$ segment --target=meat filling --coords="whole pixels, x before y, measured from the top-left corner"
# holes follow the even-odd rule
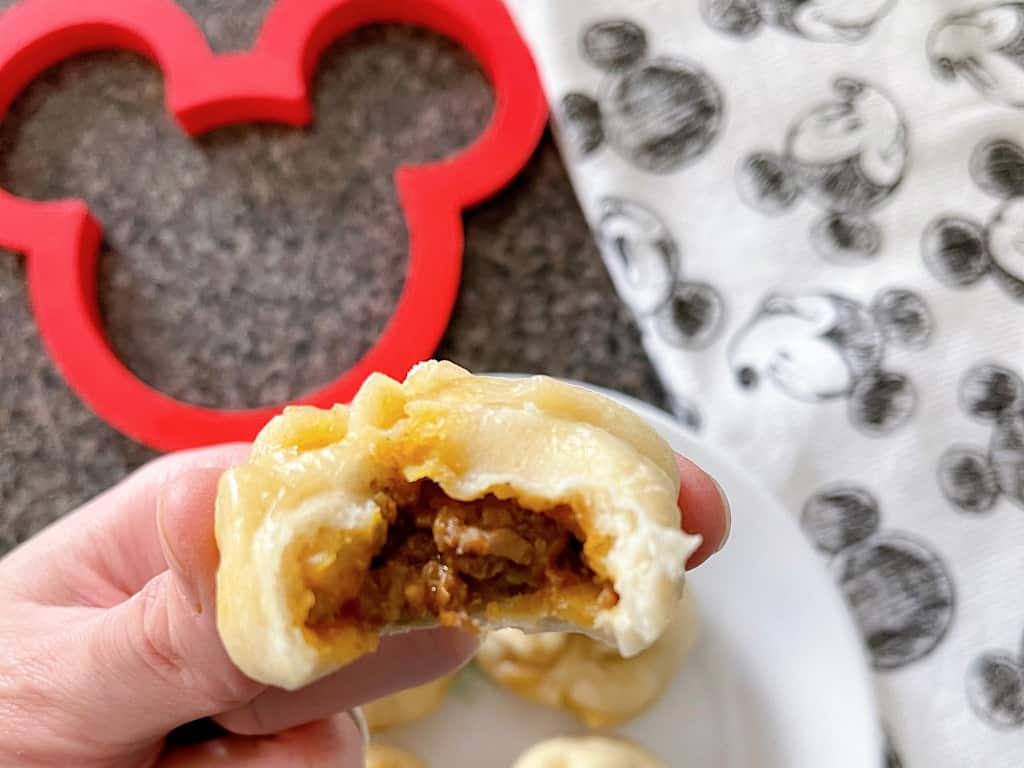
[[[339,563],[327,573],[317,568],[318,577],[305,580],[315,599],[304,624],[315,633],[345,624],[372,630],[391,623],[412,623],[435,616],[441,625],[470,628],[469,614],[493,601],[552,588],[591,584],[600,607],[611,607],[619,600],[610,583],[596,574],[584,561],[580,533],[575,527],[571,509],[563,506],[539,512],[528,510],[511,501],[489,496],[470,502],[452,501],[433,482],[423,481],[377,498],[388,524],[386,538],[357,575]]]

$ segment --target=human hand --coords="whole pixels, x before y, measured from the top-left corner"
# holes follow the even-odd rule
[[[264,686],[244,677],[228,659],[216,630],[215,575],[218,559],[214,536],[214,502],[220,472],[244,459],[249,446],[237,444],[174,454],[155,461],[0,559],[0,765],[35,766],[197,768],[226,765],[254,768],[319,764],[363,768],[363,740],[349,712],[360,704],[440,676],[465,663],[477,649],[475,638],[447,629],[425,630],[384,638],[376,652],[301,690],[294,693]],[[686,565],[694,567],[719,549],[729,531],[728,507],[714,482],[693,464],[680,457],[683,528],[705,539]],[[203,743],[179,745],[167,735],[184,724],[211,717],[220,730]]]

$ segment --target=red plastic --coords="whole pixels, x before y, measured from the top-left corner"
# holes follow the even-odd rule
[[[471,147],[436,164],[400,167],[395,178],[408,229],[410,249],[406,282],[394,314],[373,347],[354,366],[320,390],[295,402],[324,406],[349,401],[367,375],[376,370],[401,378],[413,364],[431,355],[446,328],[458,292],[463,242],[461,211],[494,193],[521,170],[540,140],[548,114],[534,61],[501,0],[281,0],[270,10],[256,44],[249,52],[213,55],[197,23],[171,0],[29,0],[0,15],[0,121],[19,92],[44,70],[76,54],[99,49],[128,49],[151,58],[164,72],[167,109],[192,137],[227,124],[259,121],[305,126],[313,119],[309,85],[320,56],[332,41],[360,27],[377,23],[401,23],[425,27],[455,40],[475,57],[488,75],[495,93],[494,115],[485,131]],[[207,409],[175,400],[144,384],[118,359],[105,338],[96,296],[96,271],[101,226],[83,201],[31,202],[0,191],[0,246],[26,255],[30,298],[43,341],[69,385],[100,417],[131,438],[164,451],[235,440],[249,440],[282,406],[248,410]]]

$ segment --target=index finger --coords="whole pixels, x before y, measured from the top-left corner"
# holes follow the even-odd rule
[[[727,498],[724,492],[714,479],[694,463],[677,454],[676,457],[680,472],[680,490],[678,502],[681,514],[681,527],[687,533],[700,535],[703,539],[701,545],[688,559],[686,565],[688,570],[698,566],[723,547],[728,537],[731,524],[731,515]]]

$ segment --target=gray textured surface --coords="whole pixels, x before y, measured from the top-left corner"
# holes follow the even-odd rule
[[[492,104],[486,82],[467,55],[446,42],[409,29],[367,29],[336,44],[323,59],[316,83],[317,122],[310,132],[250,126],[222,130],[194,142],[186,141],[163,112],[160,73],[145,61],[126,54],[96,54],[62,65],[33,84],[0,127],[0,186],[36,200],[71,195],[85,197],[106,227],[100,275],[100,301],[112,345],[129,367],[152,386],[191,402],[226,408],[276,402],[331,379],[364,352],[386,320],[401,288],[406,248],[405,230],[390,178],[395,164],[438,158],[472,141],[485,124]],[[548,137],[522,177],[504,193],[467,214],[464,278],[455,314],[438,354],[473,369],[542,372],[592,381],[659,402],[660,391],[641,349],[637,333],[612,290],[552,143]],[[28,304],[21,257],[0,251],[0,553],[109,485],[154,454],[109,429],[69,392],[42,349]],[[267,4],[264,0],[192,0],[186,3],[219,51],[250,45]]]

